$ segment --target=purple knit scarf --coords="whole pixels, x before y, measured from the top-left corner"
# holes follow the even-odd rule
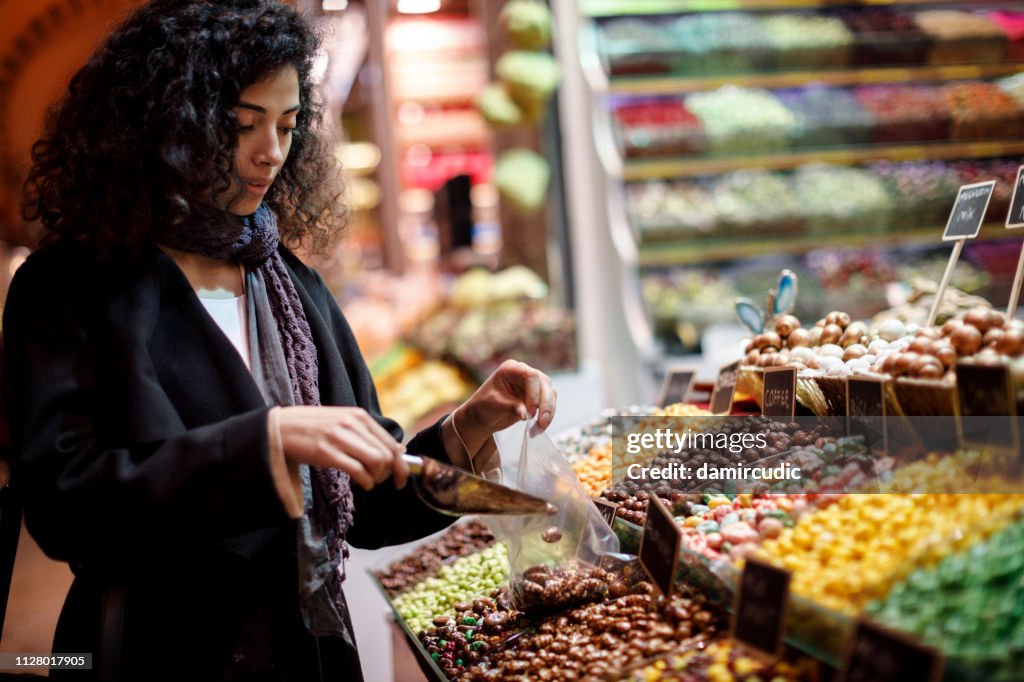
[[[280,239],[276,215],[262,204],[255,213],[222,230],[181,226],[160,235],[160,241],[170,247],[219,259],[235,258],[243,263],[250,272],[255,271],[262,275],[265,288],[255,288],[255,295],[264,290],[276,325],[291,387],[292,401],[294,405],[320,405],[317,350],[297,291],[278,248]],[[344,562],[348,555],[345,535],[353,520],[353,498],[348,474],[338,469],[310,466],[310,481],[313,492],[312,511],[310,518],[314,537],[323,538],[333,566],[331,592],[337,608],[341,608],[341,583],[344,578]],[[287,405],[289,396],[280,396],[276,401]],[[274,352],[265,347],[266,339],[261,339],[262,352]]]

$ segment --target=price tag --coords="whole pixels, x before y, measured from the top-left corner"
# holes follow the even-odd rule
[[[614,527],[614,522],[619,508],[618,504],[604,500],[596,497],[593,501],[602,517],[610,527]]]
[[[847,382],[847,433],[852,436],[863,436],[873,452],[877,452],[880,444],[882,453],[888,453],[887,415],[884,391],[885,385],[881,379],[866,377],[850,377]]]
[[[662,385],[657,404],[660,407],[665,407],[672,404],[679,403],[685,403],[695,375],[694,371],[690,369],[677,369],[669,371]]]
[[[982,224],[997,181],[989,181],[962,186],[959,191],[955,204],[950,214],[943,236],[943,241],[953,241],[976,238]]]
[[[962,445],[966,447],[989,447],[1018,449],[1019,435],[1017,431],[1016,404],[1011,378],[1006,365],[980,365],[968,363],[959,363],[955,366],[959,407],[958,432]]]
[[[681,528],[677,525],[671,513],[656,495],[649,497],[649,503],[639,551],[639,559],[652,581],[664,595],[672,594],[678,566],[682,534]]]
[[[773,417],[784,417],[791,418],[795,416],[796,402],[796,368],[790,367],[779,367],[764,369],[762,412],[764,416]]]
[[[711,395],[710,410],[714,415],[726,415],[731,411],[737,380],[739,360],[721,368]]]
[[[790,572],[755,559],[747,558],[734,611],[732,633],[733,637],[765,655],[776,658],[782,655],[791,576]]]
[[[847,654],[844,669],[840,676],[840,682],[939,682],[945,663],[936,651],[919,643],[911,638],[892,631],[877,624],[862,619],[857,622]]]
[[[1024,193],[1021,189],[1024,182],[1024,166],[1021,166],[1018,170],[1010,207],[1006,220],[1006,228],[1011,229],[1024,227]]]

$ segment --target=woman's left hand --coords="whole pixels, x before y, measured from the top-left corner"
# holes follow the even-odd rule
[[[557,398],[551,379],[542,372],[522,362],[507,360],[499,366],[476,392],[452,413],[453,424],[470,453],[477,451],[492,434],[537,414],[537,426],[543,431],[549,426],[554,416]]]

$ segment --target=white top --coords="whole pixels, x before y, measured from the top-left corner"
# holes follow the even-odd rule
[[[246,296],[230,297],[226,298],[201,289],[197,293],[201,302],[211,316],[239,353],[247,368],[251,369],[251,363],[248,342],[248,320]]]

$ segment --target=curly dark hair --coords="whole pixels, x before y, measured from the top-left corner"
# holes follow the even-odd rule
[[[301,106],[289,156],[263,201],[277,213],[283,242],[293,246],[301,244],[315,252],[324,253],[342,227],[344,214],[335,163],[317,132],[324,107],[315,94],[311,71],[320,40],[297,11],[275,0],[152,0],[128,16],[108,37],[72,79],[66,95],[49,110],[44,134],[32,148],[33,165],[24,189],[23,214],[27,220],[40,220],[47,231],[43,242],[73,240],[90,243],[104,254],[123,247],[136,252],[165,226],[193,220],[224,220],[229,214],[214,202],[232,188],[238,130],[233,111],[242,90],[291,64],[299,74]]]

